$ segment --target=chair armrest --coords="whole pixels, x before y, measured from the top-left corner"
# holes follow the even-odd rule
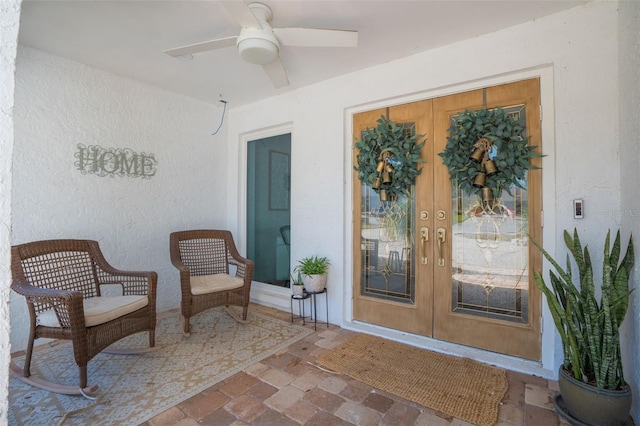
[[[63,302],[69,299],[75,295],[80,295],[82,298],[82,293],[78,291],[61,290],[36,287],[27,283],[19,282],[14,280],[11,286],[11,289],[35,303],[45,303],[50,300]]]
[[[170,258],[172,263],[181,273],[184,271],[189,271],[189,268],[183,263],[181,258],[179,245],[180,241],[178,235],[176,235],[180,233],[172,233],[170,236]]]
[[[124,295],[146,295],[155,306],[155,298],[157,282],[157,273],[153,271],[127,271],[114,268],[104,257],[97,242],[93,241],[89,241],[92,251],[92,258],[95,263],[98,282],[98,285],[118,284],[122,286]]]
[[[242,257],[239,255],[233,257],[228,263],[237,267],[235,275],[236,277],[245,278],[252,278],[254,265],[253,261]]]
[[[235,265],[237,268],[235,276],[238,277],[245,278],[245,286],[250,285],[253,275],[253,271],[254,265],[253,261],[241,256],[236,247],[231,234],[227,232],[228,236],[227,243],[227,247],[228,253],[227,260],[230,265]]]
[[[177,249],[172,247],[171,252],[171,261],[174,267],[179,270],[180,280],[181,298],[183,304],[190,304],[191,297],[190,270],[182,261],[180,257],[179,253]]]
[[[151,298],[155,301],[155,297],[157,285],[157,273],[152,271],[124,271],[110,268],[107,270],[103,269],[98,271],[98,285],[104,285],[117,284],[122,286],[123,290],[123,295],[145,295]]]
[[[36,305],[39,312],[49,309],[54,309],[62,327],[76,329],[85,329],[85,323],[83,303],[83,294],[79,291],[48,289],[36,287],[26,283],[14,280],[10,288],[26,298],[30,313],[32,317],[32,323],[35,324]]]
[[[250,263],[252,263],[252,261],[243,257],[238,254],[235,255],[234,256],[232,252],[232,257],[233,258],[229,259],[229,264],[231,264],[240,267],[245,267]]]
[[[189,268],[178,258],[174,258],[172,257],[171,261],[174,267],[178,269],[181,272],[189,272]]]
[[[113,284],[118,284],[122,286],[122,291],[123,295],[131,295],[146,296],[148,301],[148,306],[154,327],[155,326],[157,288],[158,274],[154,271],[126,271],[117,269],[110,265],[104,257],[96,241],[89,241],[92,252],[92,258],[95,263],[98,286]]]

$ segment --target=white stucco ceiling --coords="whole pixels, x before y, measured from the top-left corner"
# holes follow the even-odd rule
[[[360,35],[358,48],[306,48],[282,46],[280,54],[291,85],[275,90],[260,66],[244,62],[234,47],[197,54],[191,61],[178,60],[163,53],[166,49],[223,37],[236,36],[240,29],[219,7],[219,1],[196,1],[184,0],[162,1],[43,1],[25,0],[22,5],[19,39],[20,43],[111,72],[208,102],[216,103],[222,98],[228,101],[230,106],[239,106],[326,79],[536,19],[581,4],[585,1],[546,0],[532,1],[523,0],[411,1],[389,0],[366,1],[356,0],[323,1],[263,0],[273,11],[272,27],[302,27],[357,30]],[[379,82],[362,82],[375,85]]]

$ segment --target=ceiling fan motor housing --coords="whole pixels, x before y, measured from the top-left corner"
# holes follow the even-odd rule
[[[280,44],[274,34],[269,22],[272,18],[272,11],[267,5],[260,3],[251,3],[248,6],[261,28],[247,27],[243,27],[238,37],[236,45],[239,51],[240,56],[246,61],[253,64],[262,65],[268,64],[274,61],[278,58]]]

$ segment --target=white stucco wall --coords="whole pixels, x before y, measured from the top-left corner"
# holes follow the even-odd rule
[[[9,319],[10,315],[9,295],[11,278],[10,269],[10,254],[11,206],[11,163],[14,141],[14,130],[13,109],[14,105],[15,71],[21,0],[8,0],[0,2],[0,424],[7,424],[8,414],[8,399],[9,365],[11,348]]]
[[[640,310],[640,251],[640,216],[640,172],[638,167],[640,160],[640,2],[624,1],[620,3],[619,20],[619,67],[620,139],[621,143],[620,154],[621,194],[622,200],[620,209],[616,215],[620,218],[625,235],[633,234],[635,239],[636,262],[632,277],[631,284],[635,289],[632,295],[629,309],[621,330],[624,371],[626,379],[634,390],[635,397],[632,412],[637,423],[640,418],[640,375],[636,372],[640,370]]]
[[[221,108],[101,71],[72,61],[21,45],[18,51],[16,84],[15,139],[13,177],[13,220],[12,244],[44,239],[77,238],[98,240],[107,260],[115,267],[127,270],[155,270],[159,275],[157,308],[162,311],[178,307],[180,298],[178,275],[169,258],[169,233],[176,230],[205,227],[224,227],[226,223],[226,150],[224,129],[212,136],[219,123]],[[157,173],[151,179],[83,174],[74,166],[79,143],[86,145],[99,145],[104,148],[128,148],[138,153],[153,153],[157,162]],[[12,293],[11,340],[14,351],[24,348],[28,330],[28,317],[23,299]]]
[[[576,227],[596,245],[602,241],[607,229],[622,226],[625,232],[638,231],[638,218],[614,213],[638,210],[638,74],[639,57],[618,57],[618,37],[622,54],[638,50],[638,3],[622,2],[620,20],[614,2],[597,2],[525,24],[300,89],[228,112],[228,131],[210,137],[218,122],[220,109],[22,46],[19,53],[16,87],[12,244],[43,238],[98,238],[108,259],[116,266],[127,269],[154,269],[160,274],[160,310],[178,306],[176,277],[168,258],[168,234],[174,229],[202,226],[224,226],[243,236],[245,156],[242,141],[282,130],[292,131],[292,261],[313,253],[331,257],[329,321],[350,328],[351,264],[350,242],[351,218],[350,114],[354,111],[446,94],[534,75],[542,76],[544,116],[543,130],[544,170],[545,245],[563,257],[561,230]],[[77,143],[125,148],[154,153],[158,162],[158,174],[151,180],[83,175],[73,168]],[[542,367],[451,345],[443,349],[552,378],[561,352],[546,313]],[[625,329],[626,376],[638,396],[640,380],[637,339],[640,328],[640,294],[636,291]],[[26,317],[21,301],[12,299],[11,330],[12,350],[19,350],[24,344]],[[288,310],[288,290],[272,289],[266,300]],[[432,348],[440,343],[382,330],[390,337]],[[573,220],[571,199],[585,199],[585,220]],[[0,190],[4,200],[10,171],[0,162]],[[15,20],[3,12],[0,18],[3,35]],[[7,136],[1,120],[0,148],[4,154]],[[6,367],[0,373],[0,385],[6,380]],[[3,40],[0,50],[3,61],[7,47]],[[2,265],[8,265],[4,242]],[[638,403],[634,404],[634,418],[639,419]],[[4,114],[6,95],[0,94]],[[602,165],[594,177],[593,164]],[[1,225],[7,224],[3,207]],[[257,285],[256,298],[264,297]],[[325,314],[319,303],[320,318]]]
[[[614,165],[619,162],[617,14],[615,3],[597,2],[504,30],[316,84],[250,105],[233,109],[229,115],[229,164],[240,161],[241,167],[228,169],[229,193],[243,193],[244,142],[252,133],[285,123],[292,123],[292,261],[309,254],[328,255],[332,262],[329,279],[329,320],[351,328],[351,285],[351,155],[350,114],[355,111],[447,94],[538,74],[542,76],[544,117],[543,126],[544,176],[545,244],[553,253],[558,246],[560,256],[564,257],[562,230],[576,228],[596,244],[603,241],[607,228],[618,228],[620,221],[608,211],[620,205],[620,176],[616,167],[600,167],[596,177],[593,172],[595,164]],[[479,359],[550,377],[555,376],[561,353],[549,315],[545,313],[546,326],[543,335],[543,364],[513,363],[511,359],[449,346],[442,349],[471,355]],[[243,227],[244,213],[242,202],[228,205],[229,220]],[[585,219],[573,220],[572,200],[576,198],[585,199]],[[273,288],[264,297],[257,288],[255,299],[277,304]],[[413,339],[413,343],[436,347],[439,342]],[[389,336],[406,341],[414,338],[401,333]],[[288,309],[288,300],[283,296],[281,308]],[[319,305],[321,319],[324,315]]]

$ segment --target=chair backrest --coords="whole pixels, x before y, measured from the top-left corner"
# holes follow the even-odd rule
[[[197,231],[190,231],[176,232],[172,234],[171,244],[177,244],[180,258],[184,265],[188,267],[192,276],[209,275],[221,273],[229,274],[229,263],[231,258],[231,254],[229,250],[229,239],[232,238],[230,232],[226,231],[210,230],[201,230]]]
[[[98,280],[94,255],[97,246],[97,242],[86,240],[47,240],[27,243],[12,247],[12,273],[15,280],[23,282],[39,288],[52,289],[82,292],[84,298],[99,296]],[[37,313],[50,308],[49,304],[33,303]]]

